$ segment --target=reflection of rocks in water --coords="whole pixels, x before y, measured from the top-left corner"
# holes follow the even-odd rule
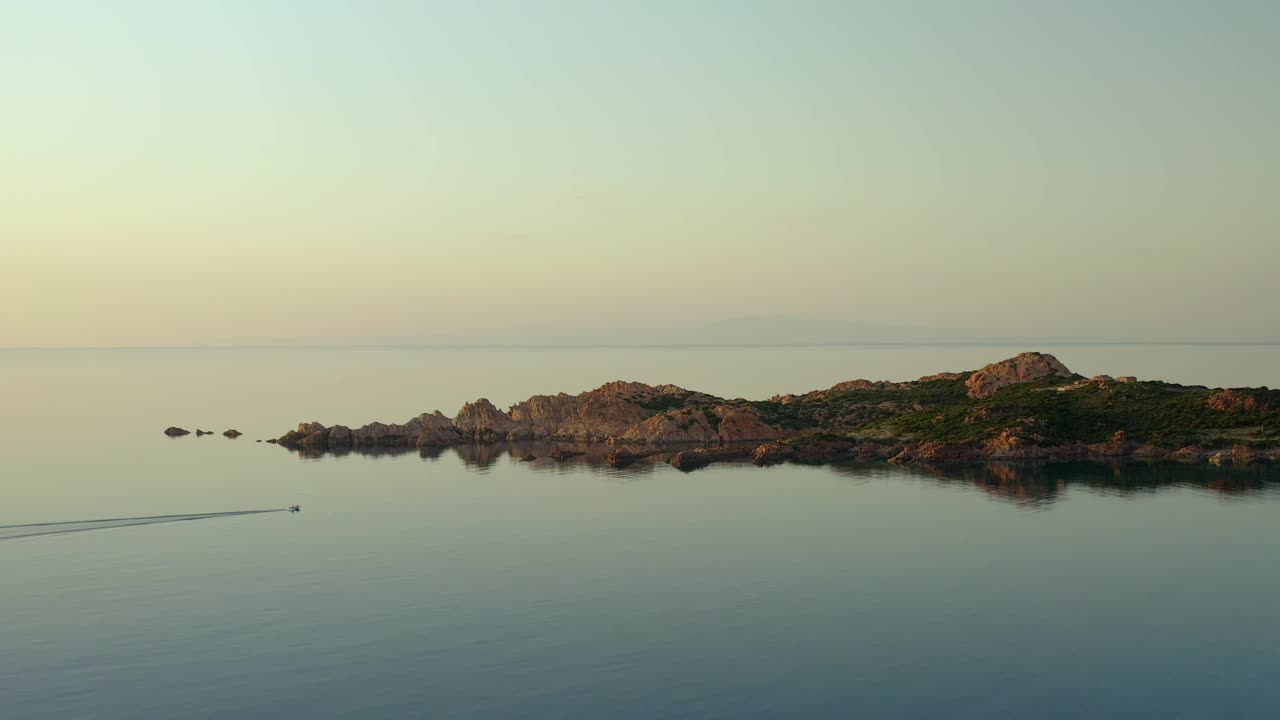
[[[1151,463],[1132,461],[1067,463],[991,463],[969,466],[941,466],[919,465],[911,468],[944,482],[958,482],[972,485],[994,498],[1013,502],[1020,505],[1040,507],[1055,503],[1070,487],[1085,488],[1099,493],[1129,496],[1154,494],[1162,490],[1176,487],[1195,488],[1231,495],[1251,494],[1275,487],[1280,480],[1280,472],[1256,465],[1231,468],[1214,468],[1176,463]]]
[[[468,468],[477,469],[486,469],[491,467],[508,451],[505,446],[494,444],[465,444],[452,447]]]
[[[439,458],[443,455],[447,448],[439,446],[423,446],[418,449],[418,456],[424,460],[434,460]]]
[[[298,447],[297,452],[299,458],[306,459],[319,459],[329,454],[326,451],[319,449],[303,447]]]
[[[917,471],[943,482],[958,482],[970,485],[994,498],[1025,506],[1041,506],[1053,503],[1065,488],[1064,484],[1056,481],[1045,474],[1045,465],[1019,465],[1003,463],[989,463],[980,465],[944,466],[921,464],[913,467],[912,471]]]
[[[830,472],[857,479],[928,477],[937,481],[971,486],[990,497],[1025,507],[1047,507],[1073,489],[1125,496],[1150,495],[1173,487],[1193,488],[1231,496],[1243,496],[1280,488],[1280,469],[1273,465],[1239,464],[1218,467],[1171,462],[1111,459],[1068,463],[1012,461],[957,465],[912,464],[904,467],[873,460],[848,460],[824,466]],[[686,469],[703,466],[706,460],[739,460],[751,450],[732,446],[707,450],[692,446],[663,446],[531,440],[412,448],[362,447],[340,451],[301,447],[289,448],[306,460],[351,454],[374,458],[404,455],[415,451],[423,460],[434,460],[454,452],[467,468],[483,472],[504,459],[539,473],[571,473],[583,468],[612,478],[650,474],[680,456],[677,464]]]

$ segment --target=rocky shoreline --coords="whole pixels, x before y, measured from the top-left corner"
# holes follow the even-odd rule
[[[779,395],[764,401],[725,399],[675,386],[616,381],[577,395],[537,395],[502,411],[486,398],[465,404],[452,418],[436,410],[400,423],[373,422],[356,428],[307,422],[269,442],[312,456],[327,453],[406,451],[484,444],[541,441],[566,444],[550,451],[553,460],[596,454],[617,468],[660,455],[678,469],[693,470],[719,461],[750,461],[763,467],[780,463],[820,464],[858,460],[878,460],[893,463],[951,464],[996,461],[1060,462],[1133,459],[1240,465],[1280,461],[1280,392],[1264,388],[1213,389],[1102,375],[1084,379],[1049,354],[1024,353],[970,372],[941,373],[906,382],[854,380],[802,394]]]

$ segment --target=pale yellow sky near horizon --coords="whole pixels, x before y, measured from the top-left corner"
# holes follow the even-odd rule
[[[12,3],[0,7],[4,109],[0,122],[0,347],[489,341],[547,327],[575,336],[618,337],[751,316],[785,316],[848,324],[899,325],[977,336],[1207,340],[1280,339],[1271,283],[1280,268],[1280,92],[1280,6],[1269,3],[727,3],[307,3],[275,2]]]

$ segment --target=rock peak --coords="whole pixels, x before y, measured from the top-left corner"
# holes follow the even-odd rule
[[[971,375],[965,384],[970,398],[985,398],[994,395],[1000,388],[1016,384],[1031,382],[1049,377],[1073,378],[1074,374],[1054,356],[1037,352],[1024,352],[1012,358],[989,364]]]

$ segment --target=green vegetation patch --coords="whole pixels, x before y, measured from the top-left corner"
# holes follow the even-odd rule
[[[1004,387],[992,397],[914,412],[883,421],[883,428],[918,439],[954,442],[978,442],[991,438],[1007,427],[1017,426],[1022,419],[1034,418],[1034,431],[1043,437],[1042,443],[1051,445],[1076,442],[1095,443],[1107,441],[1116,431],[1124,431],[1129,440],[1172,446],[1218,437],[1225,431],[1248,428],[1265,433],[1267,426],[1278,423],[1275,412],[1213,411],[1204,405],[1211,391],[1205,388],[1180,386],[1161,382],[1089,384],[1060,389],[1053,380]]]

